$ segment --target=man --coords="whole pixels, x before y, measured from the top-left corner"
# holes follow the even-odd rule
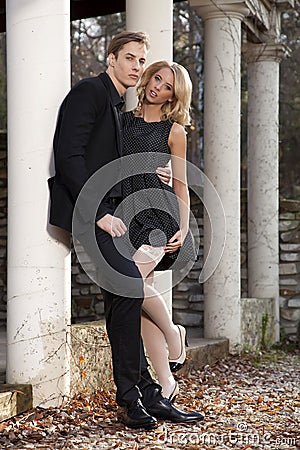
[[[136,85],[144,69],[148,47],[147,36],[143,33],[123,32],[114,37],[108,49],[109,66],[106,72],[92,78],[84,79],[71,89],[61,106],[54,138],[54,153],[56,173],[49,181],[51,196],[50,223],[72,232],[72,219],[75,204],[79,197],[82,207],[75,208],[76,221],[83,231],[79,237],[81,242],[89,254],[97,261],[97,256],[93,255],[95,249],[86,236],[92,230],[96,238],[96,242],[101,254],[111,267],[123,276],[136,280],[137,295],[132,296],[101,287],[104,299],[107,329],[112,351],[114,380],[117,388],[116,401],[120,408],[120,420],[132,428],[150,428],[156,426],[158,418],[179,422],[189,422],[203,419],[202,415],[196,412],[186,413],[180,411],[161,395],[161,387],[154,382],[149,373],[140,334],[141,309],[143,300],[143,283],[139,271],[131,258],[118,252],[113,242],[113,238],[123,236],[127,228],[121,219],[113,217],[113,213],[122,200],[122,190],[119,182],[111,189],[95,212],[91,206],[92,200],[97,199],[97,190],[81,188],[88,185],[93,174],[106,165],[120,158],[122,151],[120,115],[119,106],[123,104],[123,96],[128,88]]]

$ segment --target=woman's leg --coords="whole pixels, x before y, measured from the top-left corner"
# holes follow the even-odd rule
[[[170,360],[176,360],[180,355],[182,351],[182,345],[180,333],[178,327],[173,322],[162,296],[152,285],[152,274],[155,267],[164,255],[163,248],[154,248],[145,244],[139,249],[138,249],[133,258],[140,271],[145,282],[144,287],[144,300],[141,308],[163,333],[168,347],[168,355]]]
[[[177,384],[170,370],[168,359],[168,352],[165,337],[161,330],[156,325],[145,313],[142,313],[141,330],[143,340],[146,351],[151,361],[157,376],[159,384],[162,386],[162,395],[168,398],[176,388]]]

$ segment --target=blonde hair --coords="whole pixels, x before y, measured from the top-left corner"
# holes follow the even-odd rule
[[[185,126],[190,124],[190,111],[192,88],[192,83],[187,70],[179,64],[174,62],[170,63],[166,61],[157,61],[148,66],[144,72],[137,88],[138,102],[137,111],[141,110],[145,97],[145,89],[153,75],[163,68],[170,68],[174,76],[174,99],[170,102],[166,102],[161,109],[161,120],[170,120],[178,123],[181,125]]]

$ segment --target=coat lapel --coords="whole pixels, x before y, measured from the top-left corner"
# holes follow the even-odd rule
[[[121,136],[122,136],[121,115],[122,113],[118,111],[117,107],[113,103],[112,97],[111,90],[105,75],[101,73],[98,78],[103,84],[107,92],[107,93],[111,106],[114,117],[116,134],[117,146],[117,150],[120,156],[122,156],[122,141]]]
[[[112,101],[111,104],[113,110],[115,121],[117,136],[117,147],[119,155],[122,156],[123,153],[122,148],[122,138],[121,140],[122,135],[121,116],[122,113],[117,110],[117,107],[112,104]]]

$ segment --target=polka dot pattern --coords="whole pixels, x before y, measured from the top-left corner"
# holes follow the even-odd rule
[[[178,202],[172,187],[160,181],[155,171],[158,166],[163,167],[168,163],[171,157],[168,141],[172,125],[172,121],[147,122],[142,118],[134,116],[133,112],[127,112],[122,114],[123,132],[123,155],[129,155],[138,153],[142,154],[144,173],[128,177],[123,180],[123,196],[129,201],[128,206],[124,212],[124,221],[129,229],[129,239],[135,250],[145,244],[156,247],[164,245],[178,231],[180,222]],[[165,256],[159,264],[161,269],[169,268],[178,256],[178,252]],[[184,253],[188,255],[187,260],[195,259],[195,254],[191,239]],[[186,247],[186,239],[183,247]]]

